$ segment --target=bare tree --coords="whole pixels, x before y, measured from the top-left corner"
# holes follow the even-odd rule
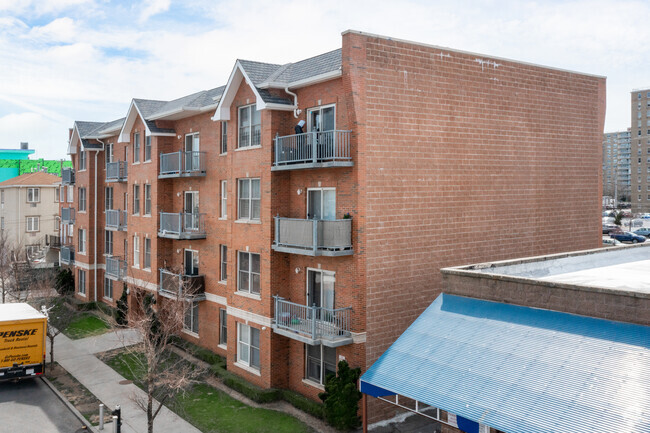
[[[2,296],[2,303],[6,302],[8,296],[14,294],[16,287],[12,280],[14,269],[14,258],[16,254],[14,245],[9,238],[7,230],[0,230],[0,289]]]

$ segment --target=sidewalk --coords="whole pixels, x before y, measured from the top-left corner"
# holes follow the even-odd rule
[[[117,405],[121,405],[122,415],[122,433],[145,433],[147,429],[147,421],[145,412],[138,407],[130,396],[136,395],[146,397],[145,393],[134,384],[119,384],[124,378],[97,358],[94,354],[117,348],[123,347],[123,341],[127,344],[136,344],[139,340],[139,336],[131,329],[107,333],[99,336],[78,340],[72,340],[61,333],[56,337],[54,350],[55,360],[101,401],[112,409]],[[154,433],[200,433],[200,431],[164,406],[154,421]],[[112,432],[112,425],[106,425],[103,432]]]

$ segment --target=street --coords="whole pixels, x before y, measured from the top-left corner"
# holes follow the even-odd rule
[[[74,433],[81,430],[83,424],[79,420],[40,378],[32,380],[24,380],[16,382],[0,382],[0,433]]]

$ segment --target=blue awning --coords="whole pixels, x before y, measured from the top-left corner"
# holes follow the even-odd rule
[[[582,433],[605,432],[650,433],[650,327],[592,318],[557,312],[442,294],[422,314],[368,370],[361,378],[361,391],[374,397],[398,394],[450,412],[467,419],[510,433]]]

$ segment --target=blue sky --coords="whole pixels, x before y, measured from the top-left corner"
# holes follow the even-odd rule
[[[630,90],[650,86],[650,29],[645,18],[650,17],[650,2],[596,0],[556,1],[444,1],[392,0],[271,1],[159,0],[129,1],[88,0],[0,0],[0,148],[17,148],[20,141],[29,141],[39,157],[66,158],[67,132],[75,120],[109,121],[125,116],[131,98],[171,99],[224,84],[237,58],[279,63],[296,61],[340,47],[342,30],[350,29],[588,73],[607,76],[607,106],[606,131],[623,130],[630,125]]]

